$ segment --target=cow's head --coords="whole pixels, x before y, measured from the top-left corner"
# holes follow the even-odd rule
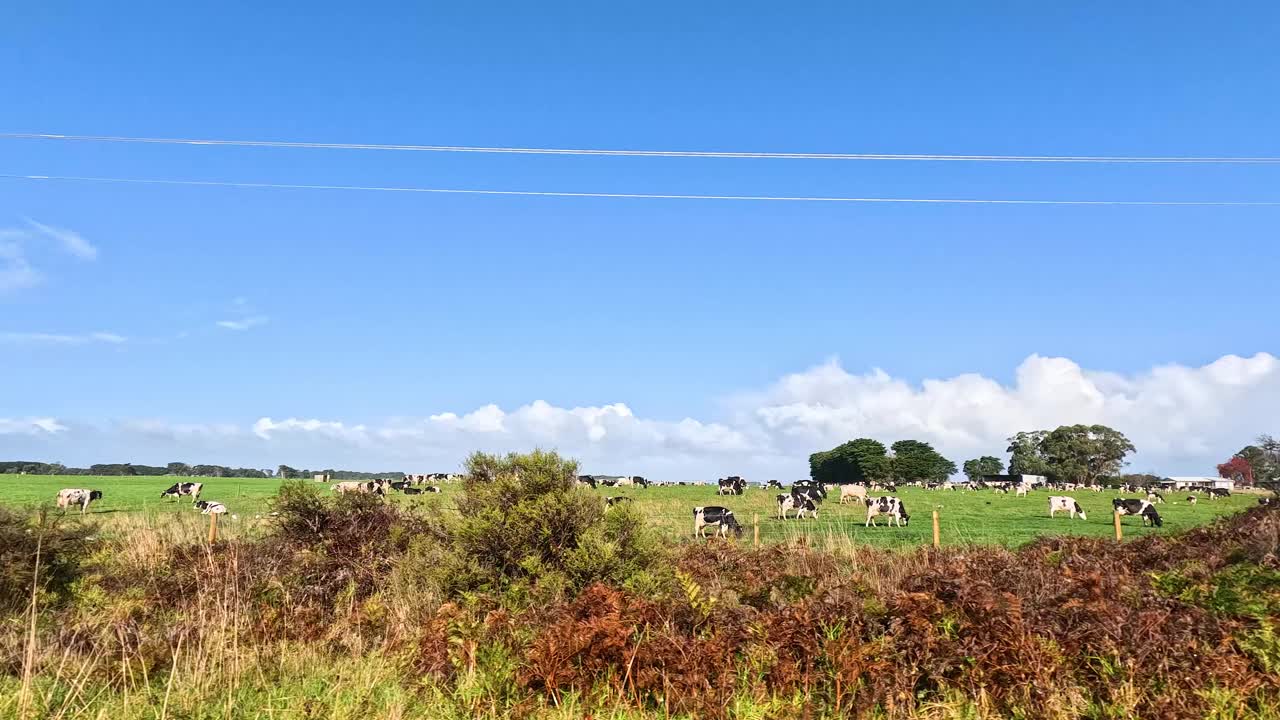
[[[103,496],[103,492],[99,490],[92,490],[89,494],[89,500],[91,501],[100,500]]]

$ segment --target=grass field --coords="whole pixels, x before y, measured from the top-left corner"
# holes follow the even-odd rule
[[[1088,520],[1072,520],[1061,514],[1052,519],[1047,516],[1047,491],[1036,491],[1024,498],[988,492],[939,491],[905,488],[898,493],[912,517],[909,527],[864,528],[865,510],[857,505],[840,506],[834,498],[821,505],[818,519],[778,521],[773,498],[778,492],[750,488],[744,496],[717,496],[711,485],[643,488],[599,488],[596,495],[629,495],[657,529],[674,540],[691,537],[693,506],[722,505],[732,509],[746,528],[743,541],[752,541],[754,520],[758,517],[760,541],[775,542],[806,536],[815,541],[849,542],[887,547],[903,547],[924,544],[931,540],[931,510],[938,509],[943,544],[990,544],[1017,546],[1043,535],[1111,536],[1112,532],[1111,499],[1121,496],[1114,492],[1071,492],[1088,514]],[[158,521],[166,516],[185,516],[192,529],[198,525],[189,499],[160,499],[160,493],[174,481],[174,477],[0,476],[0,503],[14,505],[52,504],[59,488],[78,487],[103,490],[104,498],[92,506],[89,514],[109,528],[120,520],[145,518]],[[1179,531],[1257,504],[1256,495],[1238,494],[1224,500],[1211,501],[1202,495],[1195,506],[1186,503],[1187,493],[1171,494],[1159,510],[1164,520],[1163,528],[1145,528],[1137,517],[1122,518],[1126,538]],[[273,479],[206,478],[202,499],[224,502],[236,518],[223,518],[222,533],[236,533],[253,526],[255,515],[265,512],[280,482]],[[447,509],[461,484],[443,485],[441,495],[391,496],[392,503],[439,503]]]

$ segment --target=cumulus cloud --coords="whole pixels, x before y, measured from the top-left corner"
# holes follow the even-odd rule
[[[44,275],[34,267],[28,256],[29,247],[42,241],[51,242],[58,250],[82,260],[95,260],[98,254],[98,249],[76,232],[26,219],[25,227],[11,228],[0,228],[0,292],[18,290],[33,287],[43,282]]]
[[[91,343],[101,343],[118,345],[127,342],[127,338],[119,334],[107,332],[94,332],[78,334],[68,334],[33,332],[5,332],[0,334],[0,342],[10,344],[81,345]]]
[[[665,420],[640,417],[625,403],[566,409],[541,400],[509,410],[489,403],[466,413],[444,412],[423,418],[395,418],[370,424],[331,418],[261,418],[249,425],[173,425],[160,421],[121,423],[99,433],[98,439],[117,448],[139,446],[185,458],[184,449],[199,447],[206,460],[228,464],[271,465],[283,462],[297,466],[421,470],[454,468],[474,449],[499,452],[552,447],[582,460],[586,472],[643,474],[664,479],[703,479],[732,473],[760,479],[804,477],[809,453],[856,437],[871,436],[886,442],[909,438],[929,441],[958,463],[981,454],[1004,455],[1007,437],[1018,431],[1078,423],[1104,423],[1124,431],[1140,450],[1132,467],[1167,474],[1210,474],[1216,464],[1261,432],[1280,432],[1273,410],[1280,398],[1280,359],[1261,352],[1251,357],[1226,356],[1204,366],[1163,365],[1133,375],[1089,370],[1068,359],[1032,355],[1021,363],[1009,385],[974,373],[912,383],[877,369],[853,374],[833,360],[784,377],[768,387],[731,398],[724,418],[714,421],[693,419]],[[44,431],[31,420],[0,421],[0,431],[53,434],[70,442],[80,429],[46,417]]]

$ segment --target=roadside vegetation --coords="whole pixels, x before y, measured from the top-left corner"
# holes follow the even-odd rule
[[[0,513],[0,717],[33,718],[679,718],[1280,718],[1280,512],[1258,506],[1200,528],[1151,534],[1123,543],[1098,538],[1048,537],[1016,549],[971,546],[887,551],[852,542],[669,543],[636,506],[605,510],[594,493],[574,486],[577,465],[549,452],[503,457],[475,455],[451,504],[386,502],[367,496],[332,497],[315,482],[286,482],[267,504],[276,515],[210,546],[203,540],[199,515]]]

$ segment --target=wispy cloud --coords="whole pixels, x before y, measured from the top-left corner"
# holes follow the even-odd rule
[[[78,345],[93,343],[101,343],[118,345],[127,342],[127,338],[119,334],[107,332],[94,332],[78,334],[70,334],[35,332],[1,332],[0,337],[0,343],[13,344]]]
[[[70,230],[44,224],[31,219],[25,219],[26,227],[10,228],[0,228],[0,292],[24,289],[39,285],[45,276],[32,264],[28,256],[28,250],[33,241],[42,240],[51,241],[60,251],[85,261],[91,261],[97,258],[98,249],[79,234]]]
[[[46,238],[58,243],[64,250],[72,255],[84,260],[93,260],[97,258],[98,249],[86,240],[78,233],[68,229],[47,225],[31,219],[25,219],[28,226]]]
[[[262,315],[256,315],[237,320],[221,320],[216,322],[216,326],[235,331],[243,331],[269,323],[269,317]]]

